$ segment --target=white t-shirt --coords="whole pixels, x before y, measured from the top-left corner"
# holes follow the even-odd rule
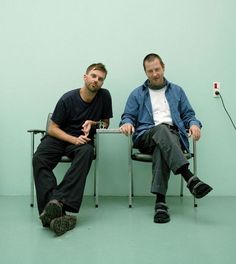
[[[160,123],[165,123],[171,125],[173,125],[169,106],[168,101],[167,101],[165,96],[166,86],[161,89],[156,90],[150,89],[149,90],[152,107],[153,117],[155,125],[162,124]]]

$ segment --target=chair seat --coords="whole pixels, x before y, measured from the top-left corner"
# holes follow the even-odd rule
[[[147,162],[152,162],[152,155],[148,154],[140,153],[136,152],[138,153],[133,153],[131,156],[132,160]]]
[[[62,155],[60,162],[67,163],[73,162],[72,161],[72,159],[65,155],[63,157]],[[96,158],[96,154],[94,154],[93,160],[97,159]]]
[[[152,155],[150,154],[146,154],[138,152],[134,153],[131,156],[132,160],[140,161],[145,162],[152,162]],[[187,159],[191,159],[193,156],[193,154],[191,153],[184,153],[184,154]]]
[[[63,163],[69,162],[67,163],[71,162],[71,159],[70,158],[66,156],[62,156],[60,162],[65,162]]]

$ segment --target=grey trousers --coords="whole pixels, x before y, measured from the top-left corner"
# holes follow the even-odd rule
[[[174,174],[178,174],[178,170],[185,165],[189,165],[189,163],[185,156],[181,147],[179,135],[177,130],[175,127],[164,124],[160,124],[151,129],[143,134],[137,145],[141,152],[146,153],[152,154],[153,159],[152,162],[152,173],[153,175],[151,187],[151,192],[155,194],[158,193],[166,195],[171,170]]]

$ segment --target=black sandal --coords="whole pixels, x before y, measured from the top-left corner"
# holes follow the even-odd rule
[[[154,222],[157,223],[166,223],[170,221],[170,216],[168,212],[168,208],[166,204],[161,202],[157,203],[156,202],[155,209]]]
[[[191,193],[192,193],[194,197],[199,199],[204,197],[205,196],[211,191],[213,190],[213,188],[207,184],[201,181],[198,177],[194,176],[192,176],[189,180],[187,184],[187,186]]]

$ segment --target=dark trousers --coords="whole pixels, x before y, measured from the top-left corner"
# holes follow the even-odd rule
[[[87,175],[91,166],[92,161],[94,158],[94,148],[91,144],[77,145],[70,144],[50,136],[46,136],[39,145],[33,157],[33,168],[36,191],[39,214],[42,213],[47,202],[53,199],[56,199],[64,203],[66,211],[74,212],[78,212],[80,208],[83,196]],[[59,185],[53,172],[53,171],[63,155],[66,155],[72,159],[71,165]]]
[[[168,183],[170,176],[171,170],[174,174],[178,174],[178,170],[183,166],[189,163],[185,156],[181,147],[179,135],[177,129],[173,126],[166,125],[161,123],[143,134],[140,139],[137,146],[141,152],[146,153],[152,154],[152,172],[153,176],[151,188],[151,192],[155,194],[158,193],[165,195],[167,191],[168,187]]]

